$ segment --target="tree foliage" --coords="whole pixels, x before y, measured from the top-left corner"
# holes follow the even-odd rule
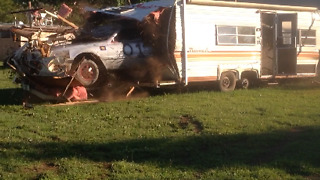
[[[0,22],[13,22],[14,16],[9,13],[13,11],[18,11],[23,9],[27,9],[29,7],[28,2],[30,1],[33,8],[43,8],[51,12],[59,11],[60,6],[64,3],[74,10],[67,19],[78,25],[82,25],[86,16],[83,10],[86,6],[97,8],[103,8],[112,6],[116,6],[127,5],[130,3],[137,3],[142,2],[147,0],[0,0]],[[21,20],[21,18],[25,20],[25,14],[16,14]]]
[[[16,4],[20,4],[25,7],[29,6],[28,5],[28,1],[32,1],[31,2],[33,6],[38,6],[41,4],[48,4],[54,6],[59,6],[63,3],[65,3],[69,5],[83,4],[85,3],[92,6],[98,6],[102,7],[105,6],[118,6],[128,4],[129,1],[127,0],[13,0]],[[141,2],[138,0],[133,0],[136,2]]]
[[[14,0],[1,0],[0,3],[0,22],[4,22],[6,23],[13,22],[14,18],[14,16],[10,13],[13,11],[17,8],[16,4],[12,1]]]

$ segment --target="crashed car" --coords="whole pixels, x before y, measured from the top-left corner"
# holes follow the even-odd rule
[[[135,21],[119,20],[111,19],[113,20],[112,25],[108,21],[96,22],[98,21],[91,22],[85,26],[83,30],[74,41],[73,43],[69,45],[52,47],[50,56],[54,58],[49,65],[49,69],[56,71],[64,71],[71,75],[74,73],[75,77],[80,83],[86,87],[96,87],[107,81],[108,81],[108,75],[119,72],[121,70],[134,69],[134,66],[139,67],[143,66],[144,59],[151,55],[151,47],[146,46],[143,42],[139,33],[137,25]],[[102,17],[96,17],[93,19],[99,19]],[[88,27],[94,24],[94,27]],[[63,64],[64,68],[61,68]]]

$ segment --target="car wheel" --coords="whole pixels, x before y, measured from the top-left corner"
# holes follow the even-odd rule
[[[102,82],[104,78],[104,74],[105,68],[102,63],[94,58],[86,57],[85,56],[78,66],[75,77],[83,86],[88,87],[93,87],[97,86]]]
[[[226,73],[222,73],[221,78],[220,76],[219,87],[220,91],[224,92],[233,91],[235,89],[236,83],[236,77],[234,73],[232,72],[224,72]]]

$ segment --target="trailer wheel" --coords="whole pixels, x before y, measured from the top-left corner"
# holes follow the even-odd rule
[[[84,57],[78,66],[75,77],[83,86],[88,87],[95,87],[99,85],[104,79],[104,72],[106,71],[102,63],[98,60],[92,57],[88,56],[84,56]]]
[[[251,83],[249,79],[244,77],[245,78],[242,78],[238,81],[237,86],[242,89],[248,89],[251,85]]]
[[[226,73],[222,73],[221,78],[220,76],[219,87],[220,91],[224,92],[233,91],[235,89],[236,83],[236,77],[234,73],[232,72],[224,72]]]

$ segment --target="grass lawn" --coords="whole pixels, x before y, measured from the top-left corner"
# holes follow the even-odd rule
[[[228,93],[222,93],[210,90],[191,90],[187,93],[165,93],[146,98],[102,103],[67,106],[56,106],[36,105],[31,109],[24,109],[20,102],[22,93],[18,86],[11,83],[9,71],[0,66],[0,179],[220,179],[320,179],[320,113],[319,109],[320,85],[301,82],[249,90],[238,90]]]

